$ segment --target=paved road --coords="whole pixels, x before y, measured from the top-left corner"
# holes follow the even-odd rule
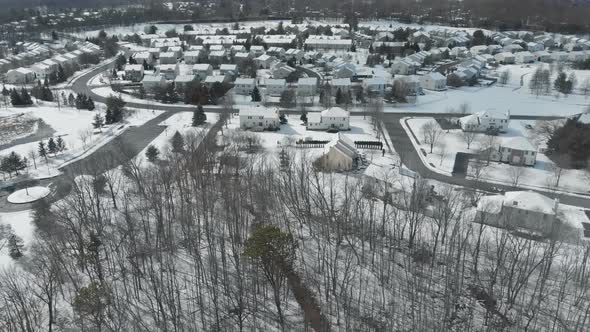
[[[399,154],[404,164],[410,169],[420,174],[422,178],[427,178],[437,180],[441,182],[457,185],[467,188],[475,189],[490,192],[497,192],[514,190],[513,186],[482,182],[478,182],[474,180],[461,177],[448,176],[434,172],[425,166],[417,152],[414,148],[411,139],[403,128],[400,123],[400,119],[409,115],[399,114],[388,114],[384,121],[385,126],[390,136],[395,149]],[[538,191],[543,194],[555,198],[559,198],[561,203],[571,205],[590,208],[590,195],[588,198],[564,194],[554,194],[543,191]],[[533,117],[521,116],[511,118],[515,119],[530,119]],[[433,115],[424,115],[428,117]]]

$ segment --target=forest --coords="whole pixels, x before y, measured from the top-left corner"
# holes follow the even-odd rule
[[[59,190],[71,190],[65,198],[54,203],[40,201],[34,206],[35,239],[23,251],[17,240],[9,242],[17,265],[0,273],[0,330],[5,331],[362,331],[491,331],[586,330],[590,309],[588,277],[589,246],[565,244],[551,238],[544,240],[487,225],[472,212],[479,195],[444,185],[438,186],[434,195],[428,181],[412,180],[391,170],[371,179],[317,171],[305,149],[285,148],[278,158],[258,147],[257,135],[226,129],[222,118],[208,133],[174,138],[173,149],[161,151],[147,163],[127,154],[123,142],[117,154],[105,154],[72,173]]]

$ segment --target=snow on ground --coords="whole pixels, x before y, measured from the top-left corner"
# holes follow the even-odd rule
[[[92,89],[93,92],[103,97],[107,98],[111,96],[111,95],[115,96],[119,96],[126,102],[135,103],[139,103],[144,104],[149,107],[150,105],[159,106],[163,105],[165,106],[169,106],[172,104],[166,104],[155,101],[156,100],[143,99],[129,95],[129,94],[115,92],[110,86],[105,87],[100,87]],[[189,105],[182,103],[178,103],[173,106],[191,108],[195,105]]]
[[[14,192],[7,198],[8,202],[15,204],[31,203],[45,197],[50,194],[50,189],[46,187],[35,186],[28,188],[19,190]]]
[[[37,167],[35,170],[33,160],[29,155],[33,150],[37,154],[39,142],[35,141],[10,147],[0,151],[0,156],[6,155],[13,151],[28,158],[31,165],[28,170],[30,178],[49,178],[60,174],[57,168],[91,153],[124,131],[128,127],[120,124],[109,126],[105,126],[99,131],[92,128],[93,119],[97,112],[101,112],[104,118],[104,105],[97,106],[97,111],[92,112],[68,107],[57,108],[53,103],[46,103],[42,106],[25,108],[10,108],[0,111],[0,116],[14,114],[27,113],[33,117],[41,119],[55,130],[54,138],[60,137],[64,140],[67,150],[56,155],[48,155],[48,164],[37,155],[36,160]],[[160,111],[140,109],[133,109],[131,116],[125,121],[132,126],[138,126],[159,115]],[[47,138],[43,141],[47,144]]]
[[[175,132],[177,131],[183,135],[192,134],[198,134],[204,130],[208,130],[212,124],[217,121],[217,113],[205,113],[207,117],[207,122],[205,125],[198,127],[191,127],[193,112],[180,112],[174,114],[164,121],[159,124],[162,126],[166,126],[166,129],[147,146],[137,155],[136,160],[140,162],[147,161],[145,154],[149,145],[154,145],[160,151],[160,157],[170,150],[170,141]]]
[[[522,171],[518,185],[524,188],[546,190],[555,190],[574,193],[587,193],[589,174],[586,170],[562,170],[558,188],[555,188],[557,176],[555,164],[543,153],[537,152],[537,161],[534,167],[519,167],[493,161],[483,169],[479,179],[484,181],[512,185],[516,170]],[[457,152],[476,153],[487,135],[483,134],[478,134],[468,150],[463,131],[459,129],[444,131],[431,153],[429,144],[424,144],[424,137],[422,128],[424,124],[435,120],[431,118],[411,118],[407,120],[408,128],[402,119],[402,125],[412,138],[411,130],[419,141],[419,145],[412,139],[414,146],[418,148],[419,155],[428,168],[436,172],[451,176]],[[499,135],[503,137],[525,136],[523,124],[527,121],[511,121],[507,132]],[[476,174],[471,163],[466,175]],[[426,157],[420,149],[426,152]]]
[[[442,92],[426,91],[424,96],[419,96],[416,105],[405,104],[395,107],[385,107],[384,112],[446,113],[464,103],[468,103],[472,112],[482,111],[488,109],[505,110],[510,110],[511,115],[552,116],[567,116],[583,112],[587,107],[589,101],[580,95],[571,95],[566,98],[555,98],[555,96],[535,96],[530,94],[528,89],[521,89],[516,91],[510,86],[503,87],[494,86],[490,87],[465,87],[457,89],[451,89]]]
[[[26,250],[26,247],[33,238],[34,232],[34,226],[32,223],[31,209],[23,211],[10,213],[0,213],[0,225],[9,226],[15,235],[16,235],[22,239]],[[6,245],[2,246],[6,240],[7,239],[0,239],[0,268],[11,266],[14,262],[8,253],[8,249]]]

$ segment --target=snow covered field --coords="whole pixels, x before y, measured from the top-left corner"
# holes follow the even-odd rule
[[[28,158],[31,165],[28,169],[30,178],[46,178],[55,176],[60,174],[57,169],[67,163],[91,153],[124,131],[129,126],[139,126],[160,114],[160,111],[147,110],[143,109],[137,110],[131,110],[130,115],[124,124],[106,125],[99,131],[94,129],[92,125],[93,119],[97,112],[101,112],[104,118],[104,106],[99,104],[94,112],[67,107],[62,107],[61,110],[52,103],[45,103],[41,106],[24,108],[10,108],[0,111],[0,116],[7,116],[15,114],[25,113],[32,117],[41,119],[55,131],[53,138],[62,137],[67,149],[63,152],[53,155],[48,155],[47,162],[38,156],[38,150],[39,140],[10,147],[0,151],[0,156],[6,155],[13,151],[24,157]],[[31,155],[31,151],[35,151],[37,168],[35,168]],[[47,139],[42,140],[47,144]]]
[[[4,227],[10,227],[13,233],[23,240],[23,244],[25,245],[25,251],[27,244],[33,239],[35,227],[32,223],[32,218],[30,209],[25,211],[9,213],[0,213],[0,225]],[[2,246],[3,242],[7,239],[0,239],[0,269],[15,265],[13,260],[9,255],[8,249],[6,245]]]

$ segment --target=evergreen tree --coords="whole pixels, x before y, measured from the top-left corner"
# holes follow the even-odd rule
[[[280,124],[287,124],[288,121],[284,113],[281,113],[279,117],[280,121]]]
[[[58,66],[57,77],[57,81],[60,82],[64,82],[67,80],[67,76],[64,69],[61,64]]]
[[[184,139],[181,134],[177,131],[176,131],[171,140],[172,150],[172,152],[177,153],[183,152],[184,150]]]
[[[261,100],[261,95],[259,90],[258,87],[255,86],[253,90],[252,91],[251,96],[251,100],[254,102],[260,102]]]
[[[104,122],[106,124],[110,124],[114,123],[113,116],[111,109],[107,108],[105,115]]]
[[[206,119],[206,115],[204,112],[203,108],[200,104],[196,107],[198,108],[193,112],[192,125],[194,127],[199,126],[205,123]]]
[[[167,88],[165,100],[165,102],[172,104],[178,102],[179,98],[179,96],[175,88],[174,84],[169,84]]]
[[[0,164],[0,170],[7,173],[12,174],[13,172],[17,175],[19,175],[18,172],[26,167],[26,161],[21,158],[22,157],[15,152],[13,150],[9,155],[3,158]]]
[[[107,110],[107,114],[105,117],[105,122],[108,124],[119,122],[123,120],[123,116],[125,103],[122,98],[115,96],[111,96],[107,98],[106,102]],[[110,115],[108,114],[110,109]]]
[[[341,105],[345,102],[343,94],[340,88],[339,87],[336,93],[335,100],[335,101],[337,105]]]
[[[94,117],[92,124],[95,129],[99,129],[101,133],[102,131],[102,127],[104,124],[104,120],[100,113],[97,113]]]
[[[307,112],[303,112],[300,117],[300,120],[305,124],[307,124],[308,119],[307,116]]]
[[[3,86],[2,93],[3,96],[6,97],[10,95],[10,91],[5,87],[7,86]]]
[[[55,141],[52,137],[50,138],[49,139],[47,145],[47,151],[55,156],[57,154],[58,150],[58,149],[57,145]]]
[[[60,152],[62,152],[66,150],[67,149],[65,143],[65,142],[61,136],[58,136],[57,141],[56,139],[57,150]]]
[[[22,105],[32,105],[33,103],[31,97],[28,92],[25,88],[22,88],[21,91],[21,95]]]
[[[67,103],[70,107],[74,107],[75,105],[75,98],[73,93],[70,93],[68,97],[68,101]]]
[[[87,101],[87,105],[86,105],[88,110],[91,111],[93,111],[95,109],[95,105],[91,97],[88,97]]]
[[[8,242],[9,254],[11,258],[16,260],[17,259],[23,256],[22,251],[23,246],[24,248],[23,241],[18,235],[12,234],[9,237]]]
[[[18,106],[23,105],[23,103],[20,95],[17,90],[13,88],[10,92],[10,96],[12,105],[14,106]]]
[[[54,96],[51,90],[48,86],[43,86],[42,89],[42,95],[40,99],[47,101],[54,101]]]
[[[146,156],[149,162],[155,163],[158,160],[159,156],[159,150],[153,145],[149,145],[146,151]]]
[[[118,70],[122,70],[124,65],[127,63],[127,60],[123,54],[119,54],[121,55],[118,55],[115,61],[115,65],[117,69]],[[129,59],[130,62],[129,62],[131,65],[132,58],[131,56]]]
[[[38,152],[39,156],[44,158],[47,164],[48,161],[47,158],[47,150],[44,142],[42,141],[40,141],[38,147]]]

